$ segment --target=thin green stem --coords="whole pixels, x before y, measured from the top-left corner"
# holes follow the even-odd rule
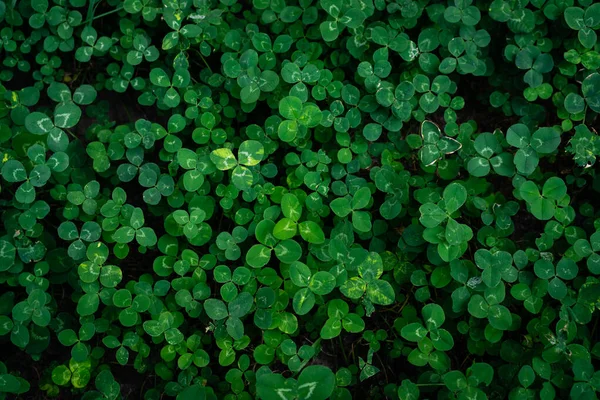
[[[211,73],[213,72],[211,68],[202,54],[199,52],[200,55],[203,61],[206,66],[210,71]]]
[[[202,59],[204,63],[211,73],[213,72],[211,68],[204,57],[201,52],[194,48],[193,49]]]
[[[65,131],[75,139],[78,140],[79,138],[68,129],[65,129]]]
[[[341,335],[338,335],[339,342],[341,351],[342,351],[343,356],[346,363],[346,365],[348,365],[350,364],[344,347],[342,340]]]
[[[81,23],[80,25],[84,25],[89,23],[95,20],[112,14],[121,11],[123,8],[123,4],[115,9],[95,16]]]
[[[88,3],[88,8],[86,20],[90,20],[92,19],[96,9],[97,4],[99,4],[99,1],[95,0],[90,0],[89,5]]]

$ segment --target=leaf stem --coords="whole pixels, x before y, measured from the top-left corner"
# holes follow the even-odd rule
[[[87,24],[95,20],[112,14],[121,11],[124,7],[125,6],[121,5],[115,9],[112,10],[95,16],[79,24],[79,26]]]
[[[342,340],[341,335],[338,335],[338,336],[340,347],[342,351],[343,356],[346,363],[346,365],[348,365],[350,364],[344,347]]]
[[[87,13],[86,20],[90,20],[92,19],[97,7],[100,2],[99,0],[90,0],[89,4],[88,5],[88,9]]]
[[[212,69],[211,68],[204,57],[201,52],[194,48],[193,49],[202,59],[204,63],[211,73],[213,73]]]
[[[213,72],[211,68],[204,57],[200,52],[198,52],[204,63],[207,67],[212,74]]]
[[[68,129],[65,129],[65,131],[75,139],[78,140],[79,138],[73,133]]]

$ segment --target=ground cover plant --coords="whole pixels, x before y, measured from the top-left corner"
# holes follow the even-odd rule
[[[600,197],[598,118],[600,111],[600,3],[589,0],[81,0],[0,0],[0,347],[0,399],[261,399],[266,400],[385,399],[595,399],[600,388],[600,279]]]

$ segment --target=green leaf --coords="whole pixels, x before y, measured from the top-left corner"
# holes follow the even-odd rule
[[[257,377],[257,394],[260,399],[267,400],[282,400],[282,396],[286,400],[290,400],[296,397],[297,387],[297,382],[290,379],[285,379],[282,375],[273,373],[266,373]]]
[[[512,323],[512,316],[509,310],[505,306],[499,305],[492,305],[489,309],[489,313],[488,318],[491,326],[499,330],[508,330]]]
[[[265,246],[261,244],[256,244],[250,248],[246,255],[246,261],[251,267],[256,268],[260,268],[265,266],[269,261],[271,257],[271,250]]]
[[[195,384],[185,388],[177,395],[176,400],[206,400],[206,389],[203,385]]]
[[[413,342],[417,342],[426,337],[428,331],[419,323],[411,323],[406,325],[402,328],[401,333],[402,337],[408,340]]]
[[[326,295],[333,291],[336,285],[336,280],[334,276],[330,273],[325,271],[319,271],[311,278],[308,286],[311,291],[316,294],[321,295]]]
[[[361,298],[364,294],[366,290],[367,286],[366,282],[362,279],[358,277],[355,277],[345,281],[343,285],[340,287],[340,291],[347,297],[353,299],[357,299]]]
[[[381,280],[375,280],[367,285],[366,293],[368,298],[373,304],[380,305],[389,305],[393,303],[395,299],[395,293],[393,287],[387,281]]]
[[[370,252],[359,265],[358,268],[359,275],[368,283],[373,281],[379,278],[383,274],[384,268],[383,261],[380,255],[374,252]]]
[[[447,218],[447,214],[438,206],[432,203],[426,203],[419,208],[421,215],[419,221],[427,228],[435,228],[440,224]],[[458,204],[457,202],[453,202],[454,205]],[[452,200],[451,203],[452,206]]]
[[[165,71],[159,68],[155,68],[150,71],[150,79],[151,83],[157,86],[162,87],[169,87],[171,84],[170,80]]]
[[[236,188],[240,190],[248,190],[253,186],[254,178],[252,172],[246,167],[239,165],[232,170],[231,179]],[[194,188],[197,186],[190,183],[189,187]],[[191,173],[194,171],[188,171]]]
[[[79,121],[81,117],[82,113],[81,109],[78,106],[71,102],[58,104],[54,111],[54,123],[56,127],[65,129],[74,127]],[[39,121],[35,124],[39,126]]]
[[[441,327],[445,320],[445,315],[443,309],[437,304],[429,304],[424,306],[422,310],[423,318],[425,322],[427,329],[431,331]]]
[[[295,285],[299,287],[307,287],[311,276],[311,272],[307,265],[300,262],[293,262],[290,267],[290,278]]]
[[[549,199],[557,201],[561,200],[565,196],[567,192],[567,188],[563,180],[557,177],[550,177],[544,184],[542,190],[542,196]]]
[[[254,304],[254,299],[252,295],[246,292],[242,292],[233,300],[229,303],[228,307],[229,315],[233,317],[240,318],[248,314]],[[217,317],[213,319],[218,319]],[[206,308],[206,301],[205,306]]]
[[[552,218],[555,214],[556,208],[554,204],[551,200],[544,198],[539,198],[530,203],[531,212],[538,220],[548,220]]]
[[[547,154],[551,153],[557,149],[561,141],[559,132],[558,132],[553,128],[539,128],[531,137],[531,145],[534,150],[540,154]]]
[[[92,315],[98,310],[99,306],[99,296],[95,293],[87,293],[82,296],[79,300],[77,304],[77,313],[81,316],[87,316]]]
[[[315,365],[311,365],[302,370],[298,378],[297,390],[299,399],[324,400],[329,398],[335,389],[335,376],[331,370],[325,366]]]
[[[27,179],[27,173],[22,163],[16,160],[7,160],[3,165],[1,171],[2,177],[8,182],[21,182]]]
[[[264,156],[264,146],[259,142],[255,140],[248,140],[241,143],[238,152],[238,160],[240,164],[248,166],[253,166],[259,164],[262,160]]]
[[[324,233],[319,225],[312,221],[304,221],[299,224],[298,227],[301,235],[304,240],[310,243],[315,244],[321,244],[325,242],[325,237]]]
[[[284,216],[290,219],[296,223],[300,218],[302,213],[302,206],[296,196],[287,192],[282,198],[281,202],[281,206]]]
[[[331,201],[330,206],[331,210],[338,216],[344,218],[352,212],[351,202],[346,198],[337,198]]]
[[[294,96],[287,96],[279,101],[279,111],[281,115],[285,118],[292,120],[296,120],[296,119],[300,118],[303,107],[302,102],[300,99]]]
[[[360,211],[354,211],[352,221],[353,226],[357,231],[362,232],[368,232],[372,229],[371,217],[368,212]]]
[[[297,231],[297,223],[289,218],[283,218],[276,224],[273,230],[273,236],[280,240],[291,239],[296,235]]]
[[[119,228],[113,235],[113,240],[114,240],[118,243],[128,243],[130,242],[134,239],[136,232],[133,228],[126,226]]]
[[[214,150],[210,153],[210,159],[215,165],[217,169],[222,170],[227,170],[232,168],[238,164],[231,150],[227,148],[221,148]]]
[[[443,377],[443,381],[446,386],[450,391],[457,392],[461,391],[467,388],[468,385],[467,380],[462,372],[458,371],[451,371],[446,373]]]
[[[538,186],[532,181],[526,181],[519,187],[519,192],[521,196],[526,202],[531,203],[541,198],[541,195]]]
[[[338,25],[336,21],[325,21],[320,24],[320,31],[323,38],[326,42],[330,42],[336,40],[339,35]]]
[[[142,227],[136,231],[135,236],[138,243],[142,246],[149,247],[154,246],[157,242],[157,237],[153,229],[148,227]]]
[[[216,320],[221,320],[227,317],[229,314],[226,307],[224,302],[220,300],[216,299],[207,299],[204,303],[204,308],[207,314],[211,319]]]
[[[292,302],[294,310],[298,315],[307,315],[314,306],[316,302],[316,298],[312,291],[307,288],[303,288],[295,293]]]
[[[366,208],[368,204],[371,199],[371,193],[368,187],[362,187],[355,193],[352,199],[352,210],[358,210]]]
[[[582,92],[587,104],[592,110],[596,112],[600,112],[600,73],[592,73],[585,78],[582,83],[581,88]]]
[[[52,120],[45,114],[38,112],[34,112],[25,117],[25,126],[29,132],[37,135],[41,135],[49,133],[54,127]]]
[[[517,124],[512,126],[508,129],[506,137],[507,141],[510,145],[520,149],[522,149],[529,145],[531,138],[530,130],[526,125],[522,124]]]
[[[586,25],[584,21],[584,10],[578,7],[567,7],[564,11],[565,20],[570,28],[575,30],[579,30],[585,27]]]
[[[447,186],[444,190],[443,196],[445,203],[446,211],[450,214],[457,210],[466,202],[467,196],[467,191],[462,184],[457,182],[453,182]]]
[[[405,400],[419,400],[420,393],[417,385],[413,383],[408,379],[404,379],[401,384],[398,388],[398,398]]]
[[[532,385],[535,380],[535,374],[531,366],[527,365],[524,365],[520,370],[518,375],[519,381],[523,387],[527,388]]]
[[[56,384],[62,386],[68,384],[71,379],[71,375],[72,375],[71,371],[66,367],[68,366],[60,365],[59,365],[52,370],[52,381]]]
[[[282,141],[287,142],[292,142],[296,137],[298,133],[298,123],[294,120],[285,120],[280,123],[278,130],[278,136]]]
[[[16,249],[13,244],[8,241],[0,239],[0,271],[4,271],[9,269],[14,263],[16,254]]]

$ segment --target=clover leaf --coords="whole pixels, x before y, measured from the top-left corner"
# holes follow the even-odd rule
[[[419,157],[422,163],[426,166],[433,165],[445,155],[451,154],[459,150],[462,146],[459,142],[452,138],[446,136],[442,136],[441,132],[438,126],[432,122],[428,121],[424,121],[421,126],[421,136],[423,140],[423,145],[419,152]]]
[[[555,151],[558,147],[561,141],[560,135],[555,129],[548,127],[544,128],[540,128],[532,134],[527,126],[523,124],[516,124],[509,128],[506,135],[506,139],[510,145],[519,149],[514,156],[514,163],[518,171],[526,176],[532,174],[539,163],[539,155],[549,154]]]
[[[577,7],[569,7],[565,9],[564,14],[565,20],[571,29],[578,31],[578,39],[583,46],[587,48],[592,48],[595,44],[597,40],[597,36],[594,30],[600,27],[600,6],[597,4],[592,4],[584,10],[584,9]]]
[[[509,329],[513,321],[512,315],[507,307],[501,304],[505,296],[505,285],[501,283],[494,287],[485,289],[483,296],[479,294],[472,295],[468,304],[468,311],[474,318],[487,318],[491,326],[496,329],[502,331]]]
[[[291,142],[299,135],[304,137],[306,129],[315,127],[321,122],[322,114],[318,106],[310,103],[303,103],[298,97],[292,96],[288,96],[280,100],[279,105],[279,112],[285,119],[280,123],[277,131],[280,139],[285,142]]]
[[[540,220],[548,220],[555,216],[557,202],[560,202],[566,196],[567,188],[563,180],[557,177],[552,177],[545,182],[540,193],[538,186],[532,181],[527,181],[522,184],[519,190],[521,195],[529,206],[533,215]]]

